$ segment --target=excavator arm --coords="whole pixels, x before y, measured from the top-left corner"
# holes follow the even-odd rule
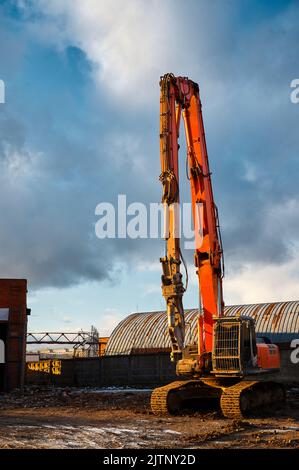
[[[161,260],[163,273],[162,278],[162,290],[167,306],[168,325],[172,346],[172,358],[177,361],[184,357],[185,346],[184,342],[185,334],[184,312],[182,299],[185,289],[183,285],[180,269],[182,257],[180,246],[179,223],[179,211],[176,207],[179,203],[179,149],[178,141],[181,115],[183,118],[187,148],[188,169],[191,191],[192,212],[194,224],[195,240],[195,264],[197,271],[202,308],[199,313],[198,322],[198,356],[199,368],[203,368],[206,360],[206,355],[212,352],[213,344],[213,319],[221,317],[223,313],[222,279],[223,275],[222,250],[217,211],[214,201],[213,196],[204,129],[198,85],[185,77],[175,77],[171,74],[166,74],[160,80],[160,141],[161,173],[160,178],[163,188],[162,198],[168,223],[165,235],[166,243],[166,254]]]
[[[179,180],[178,157],[178,142],[181,106],[177,102],[177,85],[175,79],[169,74],[162,77],[160,84],[161,88],[160,105],[160,141],[161,171],[160,180],[163,186],[162,202],[165,209],[165,226],[166,252],[164,257],[160,259],[162,266],[162,289],[163,295],[166,301],[169,332],[172,346],[172,359],[176,361],[181,358],[184,346],[185,332],[184,312],[183,308],[182,299],[185,289],[183,285],[180,269],[181,260],[180,241],[175,232],[179,224],[178,214],[175,208],[179,201]]]

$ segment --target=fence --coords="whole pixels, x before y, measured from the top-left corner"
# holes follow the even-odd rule
[[[175,366],[170,360],[169,353],[156,353],[154,354],[122,355],[118,356],[106,356],[98,358],[86,358],[64,359],[60,360],[61,364],[61,374],[45,373],[27,365],[26,376],[26,384],[48,385],[52,384],[56,386],[93,387],[124,386],[153,386],[166,383],[176,379]],[[279,380],[286,383],[299,383],[299,364],[293,364],[290,359],[291,351],[289,344],[280,344],[281,362],[281,371],[279,375]]]

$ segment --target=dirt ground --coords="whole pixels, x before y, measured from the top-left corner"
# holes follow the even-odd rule
[[[275,410],[268,410],[240,421],[224,419],[217,410],[212,408],[177,416],[157,417],[151,414],[149,404],[150,390],[123,389],[41,389],[35,387],[26,389],[24,393],[18,392],[0,396],[0,448],[157,448],[299,448],[299,387],[288,390],[286,404]]]

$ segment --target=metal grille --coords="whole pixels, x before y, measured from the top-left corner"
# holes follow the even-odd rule
[[[240,324],[236,322],[219,322],[216,327],[215,336],[215,344],[213,358],[213,367],[214,371],[239,371],[240,369],[239,336],[240,338]]]

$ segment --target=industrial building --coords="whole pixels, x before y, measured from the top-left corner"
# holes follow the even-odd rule
[[[22,388],[24,381],[26,344],[27,322],[27,316],[31,313],[27,306],[27,281],[24,279],[0,279],[0,338],[4,353],[0,363],[0,391],[9,391],[16,388]]]
[[[109,338],[99,372],[99,385],[142,385],[168,382],[175,379],[175,365],[170,360],[170,352],[171,348],[165,310],[155,312],[133,313],[120,322],[114,330]],[[255,319],[257,335],[266,337],[279,346],[281,362],[280,380],[285,383],[299,383],[299,365],[291,362],[291,340],[299,338],[299,301],[238,305],[225,307],[225,316],[245,315]],[[186,344],[196,345],[198,309],[193,309],[185,310],[186,328]]]
[[[120,322],[111,334],[104,354],[108,356],[159,352],[166,351],[170,351],[171,345],[167,325],[167,317],[165,311],[133,313]],[[240,315],[249,316],[255,319],[256,325],[256,332],[258,336],[266,336],[273,342],[278,344],[285,343],[289,343],[293,339],[299,338],[299,301],[290,301],[288,302],[267,303],[243,305],[226,306],[224,312],[225,316],[233,316]],[[186,344],[196,345],[197,341],[197,325],[198,309],[189,309],[185,310],[186,332]]]
[[[32,384],[37,383],[41,384],[50,382],[59,386],[75,385],[80,386],[150,386],[175,380],[176,376],[174,363],[170,361],[170,343],[167,326],[167,318],[165,310],[156,312],[133,313],[120,322],[113,331],[109,339],[103,356],[104,345],[100,357],[95,358],[77,358],[72,360],[62,359],[61,375],[56,375],[51,378],[44,374],[27,369],[27,381]],[[267,337],[279,346],[281,359],[281,366],[280,379],[286,383],[299,383],[299,364],[293,364],[290,358],[292,350],[290,344],[293,339],[299,338],[299,302],[295,301],[285,302],[229,306],[225,307],[225,315],[232,316],[239,314],[250,316],[255,319],[257,335]],[[186,324],[186,344],[196,344],[196,334],[198,310],[185,310]]]

